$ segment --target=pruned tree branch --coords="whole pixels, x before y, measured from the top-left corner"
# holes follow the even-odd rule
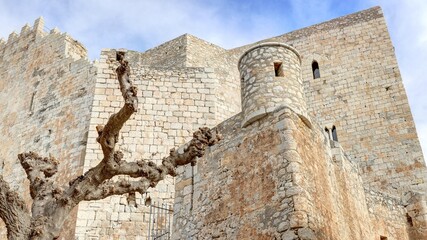
[[[138,192],[142,194],[146,192],[149,187],[155,187],[159,181],[163,180],[167,175],[176,176],[176,168],[190,163],[194,165],[196,162],[197,157],[202,157],[206,148],[207,147],[215,144],[222,139],[221,135],[216,132],[212,132],[209,128],[201,128],[193,134],[193,139],[183,149],[181,153],[172,149],[169,156],[164,158],[161,165],[157,166],[154,162],[141,160],[136,162],[128,162],[122,159],[124,155],[120,152],[115,152],[114,157],[116,163],[115,167],[110,170],[114,176],[119,175],[126,175],[135,178],[142,178],[136,181],[135,180],[123,179],[119,181],[113,181],[107,180],[101,184],[93,191],[87,194],[84,200],[97,200],[105,198],[112,195],[119,195],[129,193]]]
[[[58,166],[59,162],[55,158],[51,157],[47,157],[43,158],[37,154],[33,152],[26,153],[22,153],[18,155],[21,165],[24,169],[30,182],[30,194],[33,199],[40,194],[46,194],[46,191],[50,191],[55,188],[54,183],[50,178],[58,171]]]
[[[193,138],[180,154],[172,149],[169,156],[163,159],[162,165],[157,166],[152,162],[141,161],[133,162],[128,162],[123,159],[123,154],[119,151],[114,150],[120,130],[124,124],[137,109],[136,87],[133,86],[129,78],[130,70],[128,64],[123,55],[119,55],[119,61],[121,65],[116,70],[121,92],[125,101],[124,105],[118,113],[111,116],[105,126],[97,125],[98,136],[97,140],[102,147],[104,156],[102,161],[95,167],[90,170],[84,175],[72,182],[70,189],[66,194],[72,194],[73,201],[78,203],[79,201],[101,199],[112,195],[135,192],[144,193],[149,187],[153,187],[167,175],[176,176],[176,167],[190,163],[194,166],[197,157],[203,156],[206,147],[215,144],[221,139],[220,135],[212,131],[208,128],[201,128],[193,134]],[[128,182],[126,185],[123,179],[119,184],[108,180],[117,175],[125,175],[135,178],[142,178],[137,181]]]
[[[114,150],[119,137],[119,132],[125,123],[138,108],[137,89],[132,83],[129,76],[130,74],[130,68],[127,61],[124,60],[124,53],[118,53],[120,66],[116,70],[118,82],[125,102],[124,106],[116,113],[109,118],[105,126],[99,125],[96,127],[98,134],[97,141],[101,146],[104,156],[101,162],[82,176],[79,177],[70,182],[70,187],[64,192],[64,196],[61,198],[65,201],[70,201],[76,205],[101,184],[105,181],[112,178],[116,174],[114,170],[117,166],[117,154]]]
[[[142,194],[146,192],[150,186],[149,180],[145,178],[141,178],[140,180],[136,180],[132,181],[124,179],[120,181],[107,181],[102,184],[94,191],[85,196],[84,200],[88,201],[93,200],[99,200],[114,195],[122,195],[122,194],[138,192]]]
[[[197,158],[203,156],[206,148],[215,144],[221,140],[221,135],[207,128],[201,128],[193,134],[193,138],[188,144],[176,151],[172,149],[167,157],[163,158],[161,166],[149,161],[143,161],[129,162],[123,159],[123,153],[114,149],[118,141],[120,131],[126,122],[138,108],[137,88],[132,84],[128,62],[124,60],[124,53],[118,53],[120,66],[116,69],[117,77],[124,101],[124,106],[109,118],[105,126],[98,125],[96,129],[98,133],[97,141],[101,146],[103,153],[103,158],[98,165],[92,168],[82,175],[69,182],[69,186],[62,188],[57,187],[52,178],[58,170],[58,161],[52,157],[44,158],[32,152],[19,154],[18,158],[27,175],[30,182],[30,194],[33,199],[32,212],[32,218],[22,199],[17,194],[10,190],[5,181],[0,177],[0,216],[5,222],[8,228],[9,239],[55,239],[59,234],[63,223],[72,209],[81,201],[98,200],[113,195],[138,192],[142,194],[146,192],[148,188],[155,186],[168,175],[176,176],[176,167],[188,164],[196,164]],[[128,176],[118,181],[113,180],[113,176]]]
[[[138,106],[137,89],[132,83],[129,76],[130,74],[130,68],[127,61],[124,58],[124,53],[118,53],[120,66],[116,70],[117,76],[119,83],[120,89],[122,93],[125,103],[118,113],[112,115],[109,119],[105,126],[97,125],[97,129],[99,136],[97,139],[101,146],[103,151],[104,157],[103,162],[104,160],[107,164],[114,159],[112,159],[112,155],[114,151],[115,144],[117,143],[120,131],[125,122],[129,119],[131,115],[137,111]]]

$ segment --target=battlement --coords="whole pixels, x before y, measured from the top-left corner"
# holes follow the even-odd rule
[[[32,28],[30,25],[26,24],[22,27],[20,33],[15,32],[15,31],[9,34],[7,41],[3,40],[5,39],[0,39],[0,51],[4,50],[4,48],[11,47],[15,44],[17,44],[19,41],[28,40],[28,36],[31,34],[37,36],[45,35],[46,34],[44,30],[44,20],[41,16],[40,18],[36,19]]]
[[[8,37],[7,41],[0,39],[0,52],[3,52],[3,57],[17,54],[17,52],[27,51],[33,44],[47,46],[48,41],[52,43],[57,42],[49,45],[55,45],[56,49],[54,49],[64,57],[70,57],[76,60],[82,58],[87,59],[87,51],[84,46],[66,33],[61,33],[57,27],[49,31],[45,31],[44,21],[43,17],[36,19],[32,28],[27,23],[22,27],[20,33],[12,32]]]

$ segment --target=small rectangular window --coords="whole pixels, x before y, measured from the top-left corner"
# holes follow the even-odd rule
[[[380,236],[380,240],[387,240],[388,238],[384,236]]]
[[[274,62],[274,66],[275,74],[276,77],[283,77],[284,75],[284,73],[282,67],[282,62]]]

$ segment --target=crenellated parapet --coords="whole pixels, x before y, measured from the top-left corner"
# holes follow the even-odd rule
[[[44,18],[42,17],[38,17],[40,18],[36,19],[33,27],[34,32],[43,33],[44,31],[43,32],[44,24]]]
[[[83,45],[69,36],[67,33],[61,33],[57,27],[47,32],[44,23],[44,19],[41,17],[36,19],[33,26],[26,24],[22,27],[20,33],[12,32],[8,37],[7,41],[0,39],[0,51],[2,54],[3,58],[16,56],[19,52],[28,51],[32,47],[36,46],[48,49],[49,47],[54,49],[55,52],[61,53],[64,58],[70,57],[77,61],[79,58],[87,59],[87,51]]]
[[[0,38],[0,49],[2,49],[6,44],[6,40],[5,42],[4,38]]]
[[[9,48],[13,48],[13,46],[20,42],[24,41],[28,42],[29,37],[31,34],[31,39],[32,39],[37,36],[41,37],[45,35],[47,35],[46,34],[43,29],[44,29],[44,21],[42,17],[36,19],[34,24],[32,28],[30,25],[26,24],[22,27],[20,33],[15,32],[15,31],[9,34],[7,41],[1,40],[0,41],[0,51],[5,50]]]
[[[12,32],[11,34],[10,32],[7,42],[7,44],[12,44],[12,43],[17,41],[18,39],[18,34],[16,32]]]
[[[26,24],[21,28],[21,32],[20,35],[27,34],[30,32],[31,32],[31,27],[27,24]]]

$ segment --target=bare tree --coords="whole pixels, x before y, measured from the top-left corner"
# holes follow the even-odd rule
[[[123,153],[114,149],[119,137],[119,132],[125,123],[137,109],[138,102],[137,95],[137,90],[129,78],[130,72],[128,62],[124,60],[124,54],[119,54],[119,61],[120,65],[116,70],[121,92],[125,102],[123,107],[116,113],[112,115],[104,126],[97,125],[98,136],[97,140],[103,150],[103,159],[98,165],[90,169],[83,175],[69,182],[69,186],[61,187],[52,178],[57,171],[59,162],[53,157],[41,157],[33,152],[23,153],[18,155],[19,160],[26,173],[30,183],[30,194],[33,200],[31,212],[27,207],[22,198],[15,192],[11,190],[0,175],[0,217],[6,224],[9,239],[54,239],[58,237],[64,222],[72,209],[82,201],[100,200],[110,196],[136,192],[145,193],[149,187],[153,188],[167,175],[176,176],[176,167],[189,164],[195,165],[197,157],[203,156],[206,147],[216,144],[221,138],[219,134],[207,128],[201,128],[193,134],[193,138],[186,146],[183,151],[178,152],[172,149],[167,157],[163,158],[161,166],[149,161],[142,160],[134,162],[129,162],[123,159]],[[125,175],[131,177],[120,181],[111,180],[116,175]]]

